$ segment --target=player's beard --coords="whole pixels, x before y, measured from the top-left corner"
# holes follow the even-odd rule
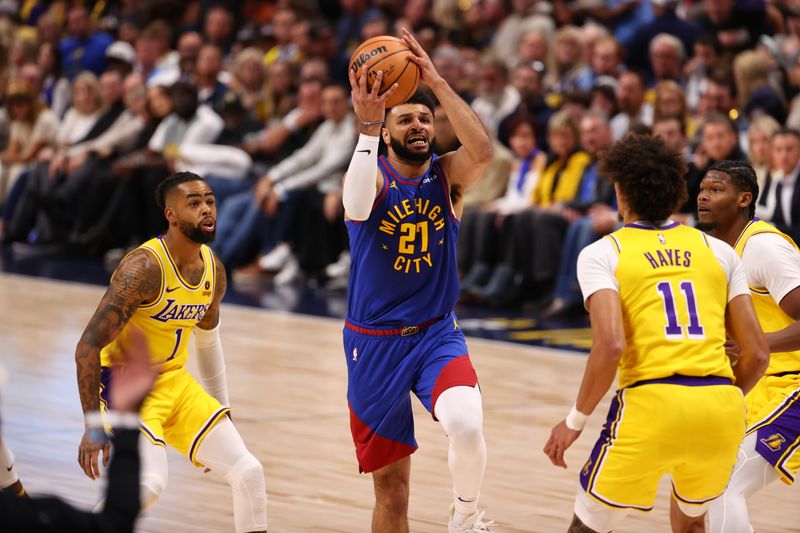
[[[428,139],[428,149],[424,152],[415,152],[408,149],[403,141],[394,137],[393,135],[390,135],[390,141],[392,149],[400,158],[411,161],[420,162],[425,162],[430,158],[433,152],[433,143],[434,139]]]
[[[202,221],[195,226],[188,222],[179,222],[178,227],[183,234],[192,241],[198,244],[208,244],[213,242],[215,238],[215,234],[216,226],[213,232],[209,232],[203,231],[201,227]]]

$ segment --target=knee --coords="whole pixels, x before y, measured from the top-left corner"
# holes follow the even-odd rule
[[[376,505],[386,509],[391,515],[401,515],[403,516],[407,514],[409,494],[409,485],[408,480],[398,476],[393,476],[375,482]]]
[[[484,441],[482,425],[482,418],[479,413],[458,413],[457,416],[452,417],[445,426],[445,430],[452,446],[464,451],[473,450],[480,448]]]
[[[159,473],[151,472],[143,472],[140,484],[141,508],[142,512],[146,511],[156,503],[166,488],[167,480],[166,476]]]
[[[265,484],[262,464],[252,454],[248,452],[237,461],[225,474],[226,480],[234,490],[244,487],[246,487],[251,494],[265,494]]]

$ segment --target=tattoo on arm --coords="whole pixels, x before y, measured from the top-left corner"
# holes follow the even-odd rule
[[[106,292],[78,342],[75,354],[79,394],[84,412],[93,411],[99,409],[100,361],[100,351],[117,337],[140,304],[153,301],[159,294],[161,282],[161,273],[159,265],[152,253],[143,248],[130,254],[117,269]]]
[[[215,256],[214,257],[216,267],[215,286],[215,293],[214,298],[209,308],[197,325],[200,329],[209,330],[215,328],[219,323],[219,311],[221,302],[227,289],[227,280],[225,268],[222,262]]]

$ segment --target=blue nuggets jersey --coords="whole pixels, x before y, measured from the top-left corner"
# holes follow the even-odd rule
[[[460,222],[453,213],[448,182],[436,155],[433,155],[430,167],[424,175],[416,179],[409,179],[399,175],[385,157],[380,157],[378,163],[384,182],[368,219],[364,221],[347,221],[352,257],[349,285],[348,320],[358,325],[397,326],[414,325],[450,312],[458,298],[459,284],[457,275],[456,242]]]

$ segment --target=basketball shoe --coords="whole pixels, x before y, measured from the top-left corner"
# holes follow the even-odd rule
[[[464,518],[459,522],[454,521],[455,506],[451,503],[450,512],[450,519],[448,525],[448,533],[493,533],[489,526],[494,525],[493,520],[485,523],[482,520],[485,511],[476,511]]]

